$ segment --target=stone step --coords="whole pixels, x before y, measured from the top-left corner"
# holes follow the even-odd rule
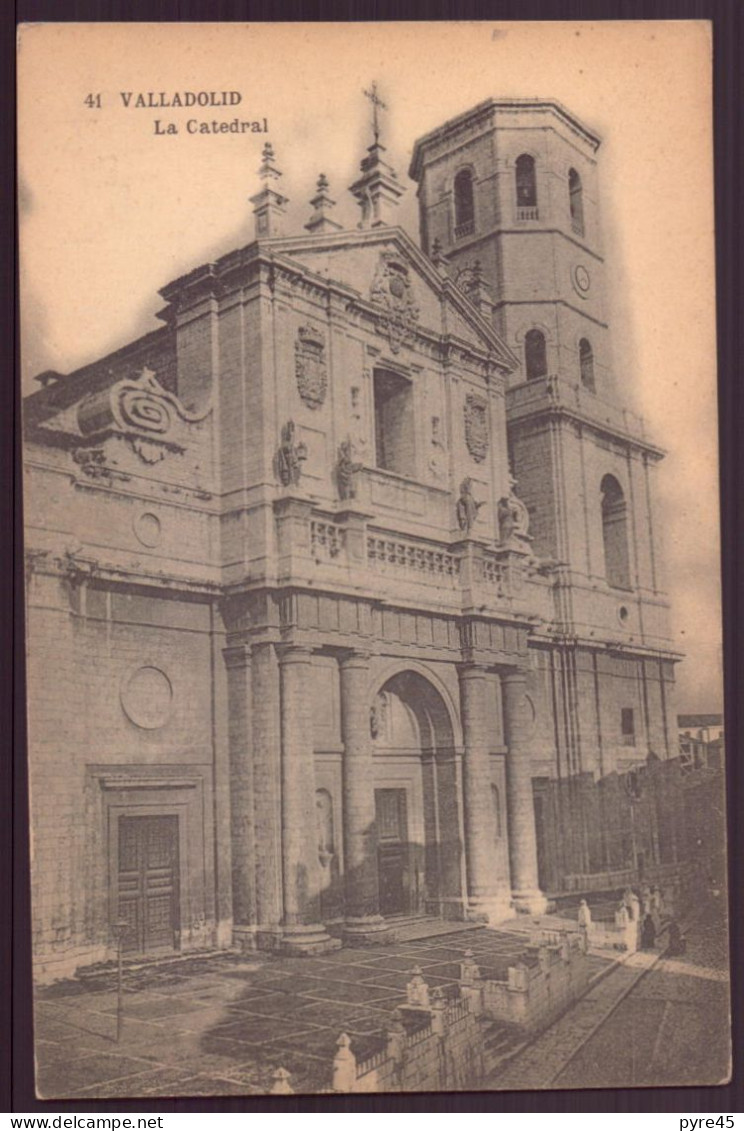
[[[484,929],[482,924],[441,919],[433,916],[403,916],[387,918],[394,942],[416,941],[422,939]]]

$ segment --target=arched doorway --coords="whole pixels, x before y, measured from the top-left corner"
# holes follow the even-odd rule
[[[381,914],[387,918],[403,915],[434,914],[457,920],[463,916],[463,858],[459,790],[459,771],[451,713],[442,695],[425,676],[414,670],[404,670],[387,679],[375,696],[371,707],[370,726],[373,743],[373,766],[378,877]]]

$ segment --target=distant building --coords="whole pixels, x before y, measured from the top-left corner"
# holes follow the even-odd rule
[[[725,753],[724,719],[722,714],[690,714],[678,716],[680,750],[684,766],[705,767],[723,769]]]
[[[598,136],[554,100],[488,100],[415,142],[410,173],[419,190],[421,247],[396,224],[396,205],[404,190],[376,136],[350,189],[360,206],[360,227],[344,231],[335,219],[328,181],[320,176],[305,231],[287,234],[278,163],[267,145],[254,204],[255,240],[165,285],[160,329],[67,376],[48,370],[25,404],[29,727],[32,808],[34,949],[40,977],[110,957],[119,921],[125,951],[145,954],[237,944],[313,952],[347,939],[380,940],[399,916],[500,917],[545,909],[545,892],[607,882],[678,858],[668,763],[678,755],[672,643],[657,532],[654,478],[662,453],[626,406],[627,359],[616,382],[611,361],[599,211]]]

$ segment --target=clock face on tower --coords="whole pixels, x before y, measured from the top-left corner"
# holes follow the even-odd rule
[[[574,267],[572,274],[572,282],[575,289],[581,297],[586,297],[590,289],[591,281],[589,273],[586,267],[582,264],[579,264]]]

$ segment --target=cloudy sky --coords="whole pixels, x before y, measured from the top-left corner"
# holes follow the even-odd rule
[[[353,227],[359,210],[347,191],[369,139],[369,106],[361,92],[375,78],[388,107],[382,124],[389,157],[408,189],[400,222],[417,237],[415,188],[406,177],[413,140],[486,97],[552,97],[563,103],[600,135],[602,210],[616,373],[631,407],[645,414],[649,435],[669,452],[660,475],[660,502],[676,644],[687,656],[679,674],[679,711],[720,710],[720,629],[713,247],[710,39],[706,23],[647,21],[635,23],[505,23],[301,25],[40,25],[22,30],[20,38],[20,167],[24,384],[45,367],[67,372],[157,326],[158,288],[184,271],[253,238],[249,196],[258,189],[257,170],[265,134],[187,135],[186,118],[230,117],[224,110],[171,113],[125,106],[120,92],[241,91],[240,119],[267,119],[289,205],[289,230],[299,229],[310,216],[309,202],[319,172],[328,175],[339,221]],[[154,120],[177,122],[179,135],[156,136]]]

